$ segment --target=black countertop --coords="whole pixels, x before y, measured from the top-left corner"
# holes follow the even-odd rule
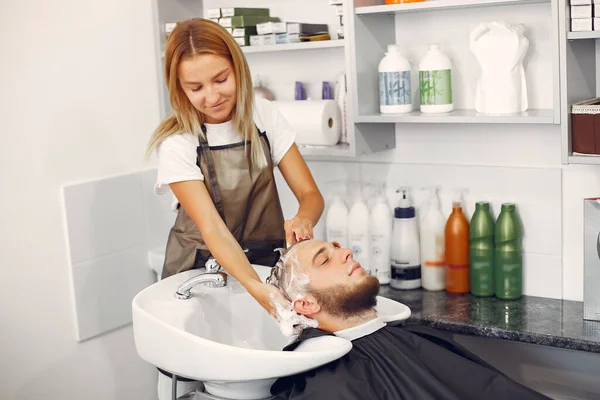
[[[504,301],[494,297],[480,298],[467,294],[457,295],[444,292],[430,292],[422,289],[414,290],[397,290],[386,285],[381,287],[379,295],[401,302],[409,307],[412,313],[409,320],[434,328],[455,333],[510,340],[568,349],[600,353],[600,321],[583,321],[583,302],[528,296],[523,296],[520,300]]]

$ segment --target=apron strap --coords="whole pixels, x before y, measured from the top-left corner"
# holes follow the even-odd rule
[[[211,185],[213,194],[213,201],[217,210],[224,222],[226,222],[222,200],[221,192],[218,183],[216,174],[214,161],[206,138],[207,132],[206,128],[204,124],[202,124],[201,127],[204,136],[198,135],[199,145],[200,152],[203,154],[207,162],[207,166],[209,174],[209,184]],[[198,166],[200,161],[198,160]]]

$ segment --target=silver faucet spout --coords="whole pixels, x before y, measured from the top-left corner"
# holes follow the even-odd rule
[[[192,297],[191,291],[196,285],[200,284],[204,284],[210,287],[222,287],[226,286],[228,277],[226,273],[222,272],[211,272],[209,273],[203,273],[199,275],[193,277],[187,280],[180,285],[175,293],[175,297],[182,300],[186,300]]]

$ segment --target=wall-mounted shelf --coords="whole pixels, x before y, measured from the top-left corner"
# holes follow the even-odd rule
[[[550,109],[548,110],[529,110],[523,113],[506,115],[498,115],[480,114],[473,110],[454,110],[453,112],[445,114],[424,114],[418,111],[414,111],[406,114],[382,114],[378,113],[369,115],[358,115],[355,120],[358,123],[459,123],[475,124],[479,123],[516,124],[554,124],[554,111]]]
[[[571,155],[573,156],[569,156],[568,161],[571,164],[579,164],[596,165],[600,165],[600,156],[595,156],[575,155]]]
[[[585,32],[568,32],[567,35],[567,39],[571,40],[584,39],[600,39],[600,31],[589,31]]]
[[[469,36],[473,23],[493,19],[510,20],[522,9],[527,17],[518,21],[524,24],[527,37],[532,41],[536,37],[558,37],[558,6],[556,0],[432,0],[423,2],[392,5],[381,5],[381,0],[354,0],[354,10],[349,11],[352,16],[347,23],[347,39],[352,59],[352,77],[349,82],[355,95],[352,106],[355,124],[385,125],[406,124],[561,124],[559,73],[559,48],[557,39],[533,46],[540,57],[536,75],[528,74],[529,110],[523,113],[508,115],[493,115],[477,113],[474,109],[474,85],[469,86],[464,77],[469,75],[469,80],[476,79],[472,65],[477,62],[469,51]],[[419,59],[426,51],[428,43],[439,43],[453,58],[453,74],[464,79],[453,81],[454,111],[447,114],[423,114],[419,110],[418,80],[412,79],[413,113],[392,115],[379,113],[379,97],[378,66],[389,44],[398,44],[415,69]],[[551,83],[546,79],[539,79],[540,75],[552,78]],[[423,12],[417,19],[413,12]],[[454,10],[454,14],[446,14],[445,10]],[[462,9],[471,9],[470,13]],[[418,74],[413,68],[412,74]]]
[[[349,144],[339,144],[335,146],[298,146],[299,150],[303,156],[314,157],[347,157],[352,155],[352,150]]]
[[[307,42],[259,46],[246,46],[242,47],[243,53],[247,54],[269,52],[300,50],[328,49],[331,48],[343,48],[345,44],[345,40],[327,40],[323,41]]]
[[[453,9],[481,7],[487,6],[514,5],[538,3],[548,3],[552,0],[432,0],[430,1],[392,5],[384,5],[362,6],[354,8],[356,15],[379,14],[390,14],[425,11]]]

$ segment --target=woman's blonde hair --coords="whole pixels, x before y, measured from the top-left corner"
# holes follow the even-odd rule
[[[254,104],[252,79],[248,65],[240,47],[230,34],[218,24],[210,20],[199,18],[178,22],[168,38],[164,57],[165,61],[165,80],[169,93],[172,113],[164,119],[152,135],[148,144],[147,157],[151,154],[161,142],[171,135],[187,132],[207,138],[201,128],[204,121],[204,115],[192,105],[181,87],[178,76],[178,71],[180,63],[199,54],[214,54],[228,58],[233,66],[236,82],[236,103],[232,111],[233,115],[233,129],[241,134],[245,141],[250,141],[254,144],[251,148],[250,161],[252,166],[261,169],[266,166],[266,159],[253,118],[254,114]]]

